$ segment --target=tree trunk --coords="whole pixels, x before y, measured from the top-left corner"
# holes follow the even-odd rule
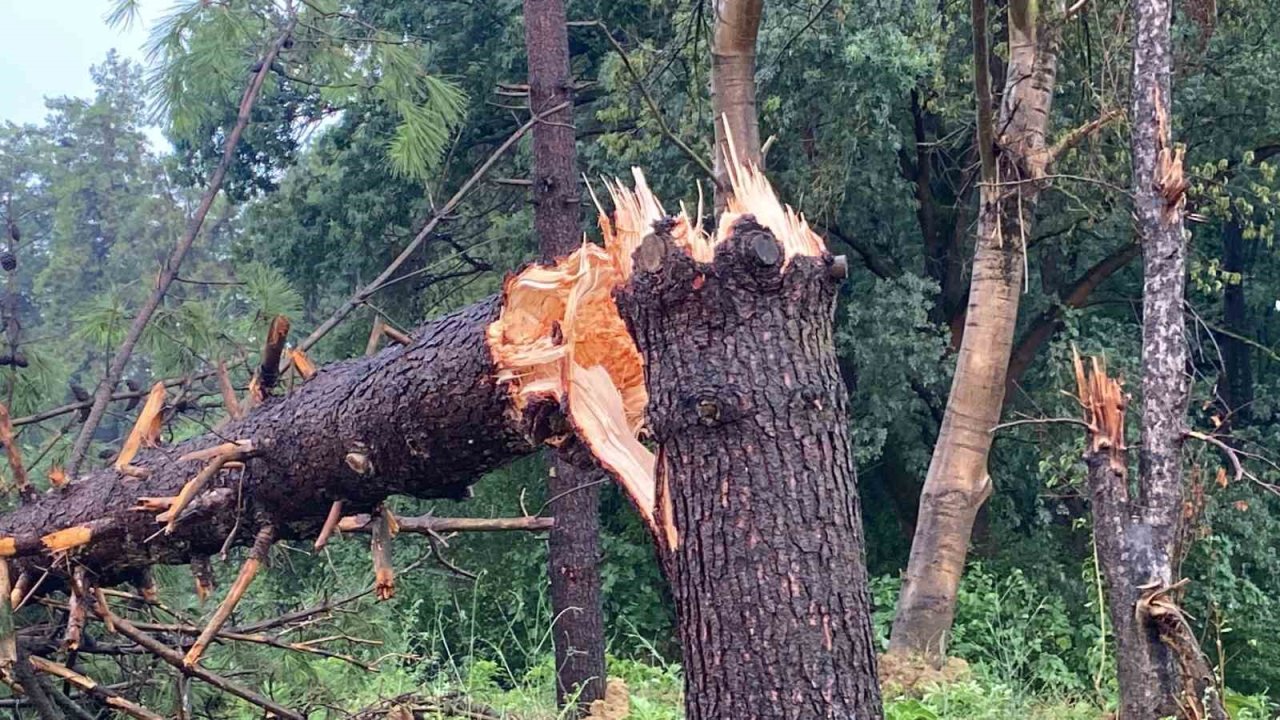
[[[1132,145],[1135,223],[1144,258],[1141,449],[1139,491],[1131,503],[1125,498],[1125,478],[1118,468],[1104,476],[1090,463],[1095,498],[1113,496],[1095,508],[1099,562],[1107,579],[1110,609],[1116,635],[1121,717],[1125,720],[1146,720],[1174,715],[1184,718],[1226,718],[1214,679],[1178,603],[1180,582],[1176,576],[1183,517],[1182,441],[1185,435],[1188,397],[1188,353],[1184,322],[1186,251],[1183,220],[1186,184],[1182,169],[1182,149],[1171,145],[1170,121],[1170,0],[1136,0],[1133,5]],[[1123,414],[1118,421],[1100,423],[1088,417],[1096,428],[1110,428],[1109,446],[1123,448]],[[1122,405],[1118,385],[1109,393],[1117,398],[1110,405]],[[1094,385],[1105,384],[1095,367]]]
[[[881,715],[870,618],[859,501],[848,435],[847,398],[834,353],[833,328],[836,284],[822,258],[794,256],[786,266],[775,236],[747,216],[740,219],[709,265],[694,262],[660,230],[636,254],[650,258],[619,297],[619,307],[645,360],[649,424],[658,443],[657,492],[659,509],[668,498],[675,539],[663,556],[677,605],[686,681],[686,717],[692,720],[875,718]]]
[[[859,505],[848,435],[847,400],[834,353],[833,327],[837,280],[844,272],[801,218],[780,206],[764,178],[739,166],[730,172],[735,192],[720,230],[708,236],[686,217],[665,218],[638,171],[636,192],[609,185],[617,207],[612,221],[602,213],[607,248],[586,245],[552,267],[534,266],[508,278],[501,299],[487,300],[420,328],[409,345],[389,348],[374,357],[331,364],[284,398],[268,398],[243,419],[170,450],[142,451],[131,463],[149,474],[141,481],[110,469],[50,493],[0,519],[0,554],[39,564],[51,554],[75,551],[78,567],[93,572],[98,587],[162,563],[183,563],[217,552],[225,539],[314,537],[337,499],[351,512],[370,511],[388,495],[455,496],[479,475],[543,443],[562,444],[569,433],[617,478],[653,532],[676,596],[685,656],[687,718],[694,720],[773,720],[880,717]],[[196,473],[212,475],[170,534],[155,533],[157,518],[136,508],[162,509]],[[217,446],[237,438],[243,469],[203,473],[201,459],[177,456]],[[657,457],[635,437],[645,424],[659,443]],[[45,562],[56,579],[64,566]]]
[[[763,0],[716,0],[715,5],[715,20],[712,50],[711,93],[715,137],[714,168],[716,182],[715,207],[717,214],[723,210],[731,186],[726,155],[729,151],[728,139],[732,139],[737,161],[762,166],[755,83],[756,57],[756,44],[763,8]]]
[[[547,490],[551,511],[558,519],[548,541],[548,567],[557,678],[557,703],[562,707],[575,699],[580,708],[605,695],[605,644],[600,589],[599,484],[602,474],[588,452],[577,452],[577,463],[570,456],[572,446],[552,451]],[[572,89],[564,0],[524,0],[525,35],[527,52],[530,108],[536,115],[565,102],[565,109],[549,116],[533,128],[533,177],[534,227],[544,263],[570,255],[582,242],[572,106]]]
[[[1119,383],[1107,376],[1103,364],[1095,359],[1088,373],[1077,356],[1076,371],[1078,393],[1085,410],[1088,440],[1085,456],[1094,521],[1093,529],[1100,570],[1105,578],[1108,611],[1116,643],[1117,672],[1120,689],[1119,720],[1153,720],[1167,717],[1226,720],[1213,673],[1201,652],[1197,640],[1177,602],[1178,584],[1171,583],[1173,544],[1181,527],[1175,527],[1172,536],[1161,524],[1152,524],[1151,508],[1142,506],[1153,495],[1149,475],[1142,476],[1137,499],[1130,498],[1124,419],[1127,398]]]
[[[979,126],[978,139],[982,168],[978,233],[968,305],[952,388],[920,501],[920,513],[891,635],[890,652],[942,658],[954,615],[955,600],[977,511],[992,490],[986,465],[991,443],[990,429],[999,422],[1023,279],[1026,243],[1048,157],[1045,139],[1056,73],[1057,32],[1052,23],[1039,23],[1034,2],[1015,0],[1009,4],[1010,59],[998,122],[993,123],[987,64],[985,0],[974,0],[975,60]]]
[[[1182,149],[1172,146],[1169,122],[1170,72],[1170,5],[1168,0],[1138,0],[1134,3],[1132,145],[1135,221],[1144,259],[1141,451],[1137,496],[1129,498],[1124,433],[1124,396],[1119,383],[1108,378],[1098,360],[1088,375],[1077,357],[1076,374],[1090,436],[1088,462],[1099,563],[1106,579],[1109,610],[1116,638],[1121,719],[1144,720],[1166,717],[1226,719],[1214,676],[1178,603],[1182,583],[1176,576],[1183,519],[1182,442],[1186,432],[1188,351],[1183,316],[1186,264],[1183,209],[1186,186],[1182,172]]]
[[[183,564],[218,552],[230,534],[235,544],[248,544],[260,524],[272,523],[282,540],[315,537],[335,500],[342,500],[348,513],[369,512],[388,495],[401,494],[424,498],[455,496],[486,472],[534,450],[523,421],[500,384],[485,333],[502,308],[498,297],[462,309],[417,329],[409,346],[390,346],[375,356],[333,363],[284,397],[270,397],[252,412],[210,434],[167,448],[141,451],[131,463],[150,473],[142,480],[105,468],[48,493],[0,518],[0,555],[38,555],[62,549],[76,549],[77,562],[98,574],[102,582],[121,580],[152,564]],[[205,466],[201,460],[174,460],[183,454],[220,445],[229,439],[250,441],[256,450],[243,469],[216,473],[170,534],[159,534],[154,512],[138,512],[139,498],[171,498]]]

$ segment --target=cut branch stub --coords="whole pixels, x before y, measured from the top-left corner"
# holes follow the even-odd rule
[[[35,491],[30,485],[27,472],[23,462],[19,445],[15,440],[10,414],[7,406],[0,402],[0,441],[4,446],[9,466],[13,476],[14,482],[22,502],[31,502],[35,497]]]
[[[147,472],[144,468],[133,466],[132,461],[143,447],[155,447],[158,443],[162,426],[162,413],[167,393],[164,382],[157,382],[153,386],[141,411],[115,462],[115,469],[135,477],[145,477]]]
[[[394,517],[384,505],[371,524],[371,551],[375,577],[374,587],[377,598],[381,601],[389,600],[395,593],[395,574],[392,559],[392,540],[396,526]]]
[[[260,391],[267,394],[275,385],[279,378],[281,358],[285,343],[290,327],[290,321],[280,314],[271,321],[264,347],[258,374]],[[257,400],[262,401],[261,396]]]
[[[252,443],[248,441],[240,441],[236,443],[230,443],[183,456],[182,460],[208,459],[207,464],[188,482],[184,485],[167,510],[156,517],[157,522],[166,522],[165,535],[173,533],[182,514],[196,496],[212,478],[218,474],[229,462],[244,460],[252,455]]]

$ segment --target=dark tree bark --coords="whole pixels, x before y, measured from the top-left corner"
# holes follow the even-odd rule
[[[638,274],[618,296],[620,309],[645,360],[649,424],[659,445],[657,472],[658,513],[664,525],[674,525],[676,543],[665,545],[664,560],[677,605],[686,681],[686,716],[691,720],[873,718],[881,716],[867,589],[860,509],[848,435],[847,398],[834,353],[833,326],[836,284],[822,258],[795,256],[784,269],[782,250],[769,232],[744,217],[708,266],[695,263],[660,230],[637,252]]]
[[[88,528],[90,537],[63,534],[57,544],[72,539],[77,561],[97,573],[101,583],[124,579],[153,564],[179,564],[217,553],[234,528],[236,545],[250,543],[259,525],[270,522],[283,539],[311,538],[319,531],[334,500],[343,500],[347,513],[369,512],[390,494],[451,498],[486,472],[534,450],[516,419],[506,390],[499,386],[486,338],[486,328],[498,316],[500,301],[493,297],[418,328],[410,346],[390,346],[375,356],[330,364],[285,397],[271,397],[241,420],[230,422],[217,432],[171,447],[142,451],[133,462],[151,473],[142,480],[106,468],[48,493],[0,518],[0,555],[40,555],[53,548],[41,538],[69,528]],[[205,466],[202,461],[177,461],[181,454],[222,444],[227,438],[250,440],[258,453],[243,468],[215,474],[171,533],[145,540],[161,528],[152,512],[137,512],[139,497],[171,498]]]
[[[1162,528],[1149,523],[1141,503],[1151,492],[1146,476],[1140,480],[1138,497],[1130,497],[1128,460],[1124,430],[1126,397],[1119,383],[1106,375],[1105,367],[1095,359],[1088,373],[1077,358],[1076,378],[1088,428],[1088,443],[1085,456],[1094,523],[1093,529],[1100,568],[1106,581],[1106,600],[1116,644],[1117,675],[1120,687],[1120,717],[1129,720],[1153,720],[1167,717],[1226,720],[1213,674],[1181,609],[1177,606],[1178,586],[1167,581],[1173,572],[1164,568],[1171,546]]]
[[[513,278],[501,300],[486,300],[418,329],[409,345],[390,347],[373,357],[329,365],[284,398],[269,397],[244,418],[178,447],[141,452],[131,463],[149,473],[142,479],[102,470],[0,518],[0,554],[40,563],[50,553],[74,553],[77,566],[93,572],[97,586],[136,576],[152,564],[189,562],[216,552],[226,539],[315,537],[338,499],[349,512],[369,511],[390,494],[452,498],[481,474],[564,434],[566,408],[584,447],[615,471],[654,533],[677,599],[686,666],[687,716],[693,720],[872,718],[880,716],[859,504],[848,435],[847,399],[834,352],[833,327],[837,280],[844,270],[798,222],[787,225],[786,250],[750,216],[737,216],[736,227],[718,248],[683,225],[688,251],[714,260],[701,265],[674,244],[672,220],[660,221],[632,259],[639,235],[617,244],[621,229],[609,228],[610,249],[582,250],[561,269],[529,268],[523,278],[591,305],[588,315],[562,314],[526,322],[537,297]],[[213,475],[170,534],[155,534],[156,517],[135,510],[138,496],[148,508],[160,508],[205,466],[203,460],[178,455],[219,446],[232,437],[243,468]],[[631,436],[640,381],[648,393],[648,422],[659,445],[657,460]],[[774,220],[783,214],[763,181],[752,180],[746,202]],[[597,272],[576,274],[589,259]],[[527,368],[534,382],[523,386],[520,373]],[[57,577],[65,566],[43,562]],[[564,354],[547,353],[568,339]]]
[[[599,488],[603,475],[590,455],[570,446],[552,451],[547,489],[551,510],[559,519],[548,540],[548,567],[557,675],[557,700],[561,707],[576,696],[580,708],[605,695],[605,645],[600,591]],[[524,13],[531,109],[536,115],[565,102],[565,109],[550,115],[533,128],[533,191],[535,231],[544,263],[568,255],[581,244],[581,234],[567,26],[563,0],[524,0]]]

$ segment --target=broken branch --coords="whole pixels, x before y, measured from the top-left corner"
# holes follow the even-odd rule
[[[269,550],[275,539],[275,528],[270,525],[264,525],[258,532],[249,557],[243,565],[237,578],[229,590],[228,595],[219,606],[206,627],[183,659],[183,664],[188,667],[196,666],[205,650],[225,623],[253,580],[262,565],[266,560]]]

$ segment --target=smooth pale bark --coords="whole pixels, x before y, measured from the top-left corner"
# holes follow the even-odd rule
[[[676,602],[684,660],[686,716],[690,720],[797,720],[882,718],[871,625],[860,511],[847,419],[847,398],[834,351],[833,328],[837,282],[832,276],[829,258],[796,256],[783,268],[783,252],[772,234],[747,217],[741,218],[710,264],[700,264],[673,246],[660,226],[636,255],[640,271],[618,296],[620,310],[645,360],[649,423],[658,447],[657,493],[660,515],[667,497],[678,541],[664,546],[663,560]]]
[[[1016,0],[1009,5],[1009,63],[1000,111],[993,124],[987,100],[985,26],[975,22],[975,55],[978,67],[979,123],[978,141],[983,170],[976,246],[969,299],[955,373],[942,425],[921,496],[919,516],[891,635],[890,652],[943,657],[954,615],[956,596],[977,511],[992,491],[987,465],[991,442],[990,429],[999,422],[1024,276],[1025,249],[1048,158],[1046,136],[1057,66],[1057,33],[1035,15],[1035,2]],[[985,2],[975,0],[975,15],[985,19]]]
[[[605,643],[600,588],[599,487],[603,474],[591,457],[572,439],[569,446],[551,452],[547,496],[552,499],[549,510],[559,519],[548,541],[548,567],[557,677],[557,701],[562,707],[573,698],[581,708],[605,695]],[[533,130],[533,175],[534,229],[544,263],[568,255],[582,243],[566,17],[563,0],[524,0],[525,35],[527,52],[530,108],[537,115],[563,103],[566,107],[537,124]]]
[[[717,214],[723,209],[730,185],[725,154],[729,151],[728,141],[730,137],[738,161],[761,167],[761,144],[758,125],[755,79],[757,38],[763,10],[763,0],[716,0],[712,49],[711,92],[715,136],[714,169],[716,182],[715,203]]]

